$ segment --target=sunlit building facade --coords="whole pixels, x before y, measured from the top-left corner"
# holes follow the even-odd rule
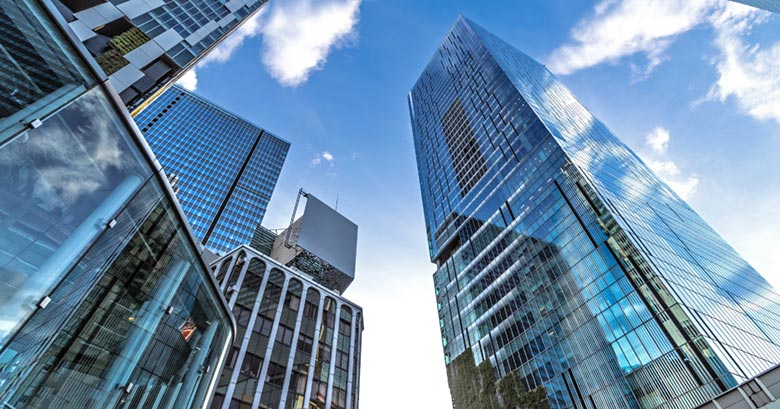
[[[296,269],[290,268],[249,246],[241,246],[212,263],[213,270],[232,308],[237,324],[237,337],[231,350],[216,389],[216,393],[211,405],[212,409],[261,409],[275,408],[316,409],[358,409],[360,360],[363,325],[362,309],[344,298],[337,292],[316,282],[312,277]]]
[[[268,0],[51,0],[70,28],[94,58],[128,107],[137,107],[156,91],[172,83],[209,51],[236,29],[240,24],[259,10]]]
[[[112,86],[91,57],[78,53],[81,45],[48,1],[7,1],[0,3],[0,219],[0,406],[7,408],[201,408],[208,403],[235,332],[232,316],[174,197],[167,180]]]
[[[516,371],[528,391],[544,385],[552,408],[692,408],[780,363],[780,298],[768,283],[598,119],[585,109],[570,91],[542,65],[466,19],[459,18],[408,95],[431,259],[437,266],[434,278],[446,364],[470,348],[477,364],[489,360],[497,379]]]
[[[177,196],[195,234],[207,248],[216,253],[224,253],[251,241],[255,228],[263,219],[290,146],[288,142],[175,84],[165,91],[134,118],[166,173],[177,176]]]

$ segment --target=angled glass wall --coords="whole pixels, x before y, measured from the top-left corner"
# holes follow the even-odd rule
[[[140,408],[202,407],[210,399],[218,373],[234,334],[232,318],[159,168],[155,167],[141,136],[134,132],[129,115],[104,79],[93,73],[58,20],[51,19],[54,11],[41,8],[50,2],[20,1],[0,4],[0,86],[4,88],[0,129],[0,233],[0,406],[20,408]]]

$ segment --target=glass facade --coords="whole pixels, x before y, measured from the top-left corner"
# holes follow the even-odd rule
[[[208,401],[216,382],[216,370],[223,362],[234,333],[231,316],[174,199],[159,169],[155,167],[140,134],[134,132],[128,115],[105,82],[87,68],[70,39],[37,1],[19,1],[0,4],[0,59],[0,81],[3,85],[0,159],[0,277],[0,406],[22,408],[141,408],[201,407]]]
[[[178,197],[196,236],[211,250],[217,253],[224,253],[242,244],[249,244],[257,225],[261,223],[288,151],[291,144],[176,85],[161,95],[134,119],[166,172],[177,177]]]
[[[157,90],[169,84],[191,66],[264,5],[266,0],[51,0],[57,9],[109,79],[125,103],[132,107],[139,106]]]
[[[359,370],[360,342],[363,326],[361,309],[337,294],[297,271],[281,266],[272,259],[247,246],[242,246],[212,263],[212,268],[229,301],[238,326],[237,337],[219,381],[211,409],[253,409],[264,408],[303,409],[326,408],[357,409]]]
[[[498,378],[516,372],[529,390],[544,385],[552,408],[691,408],[780,362],[779,296],[729,245],[598,120],[592,116],[545,67],[464,18],[458,20],[411,91],[409,101],[431,259],[438,266],[434,278],[446,364],[470,348],[478,364],[488,359]]]
[[[776,0],[734,0],[734,1],[762,9],[776,13],[780,13],[780,1]]]

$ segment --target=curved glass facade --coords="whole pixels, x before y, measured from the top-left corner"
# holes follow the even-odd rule
[[[0,87],[11,87],[3,94],[0,151],[0,273],[0,406],[20,408],[199,408],[207,404],[234,332],[230,314],[160,170],[154,167],[140,135],[135,133],[127,113],[102,79],[90,74],[55,23],[37,2],[21,1],[0,5],[0,45],[7,60],[0,59]],[[8,78],[28,82],[12,84]]]
[[[516,373],[528,390],[544,386],[552,408],[691,408],[746,379],[780,362],[779,296],[743,259],[596,118],[542,65],[465,19],[459,19],[411,91],[409,101],[431,258],[439,267],[434,276],[446,364],[470,348],[477,363],[489,361],[498,379]]]

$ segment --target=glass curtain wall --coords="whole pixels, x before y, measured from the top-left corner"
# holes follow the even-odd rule
[[[23,130],[25,126],[36,119],[42,119],[56,109],[73,99],[96,82],[87,72],[65,39],[60,35],[56,26],[34,0],[18,0],[0,2],[0,144],[5,142],[9,137]]]
[[[220,367],[233,332],[229,315],[174,204],[143,150],[139,137],[122,119],[123,114],[95,76],[91,75],[58,26],[38,1],[22,0],[0,3],[0,181],[0,333],[0,406],[34,408],[134,407],[161,408],[201,406],[210,396],[216,368]]]

